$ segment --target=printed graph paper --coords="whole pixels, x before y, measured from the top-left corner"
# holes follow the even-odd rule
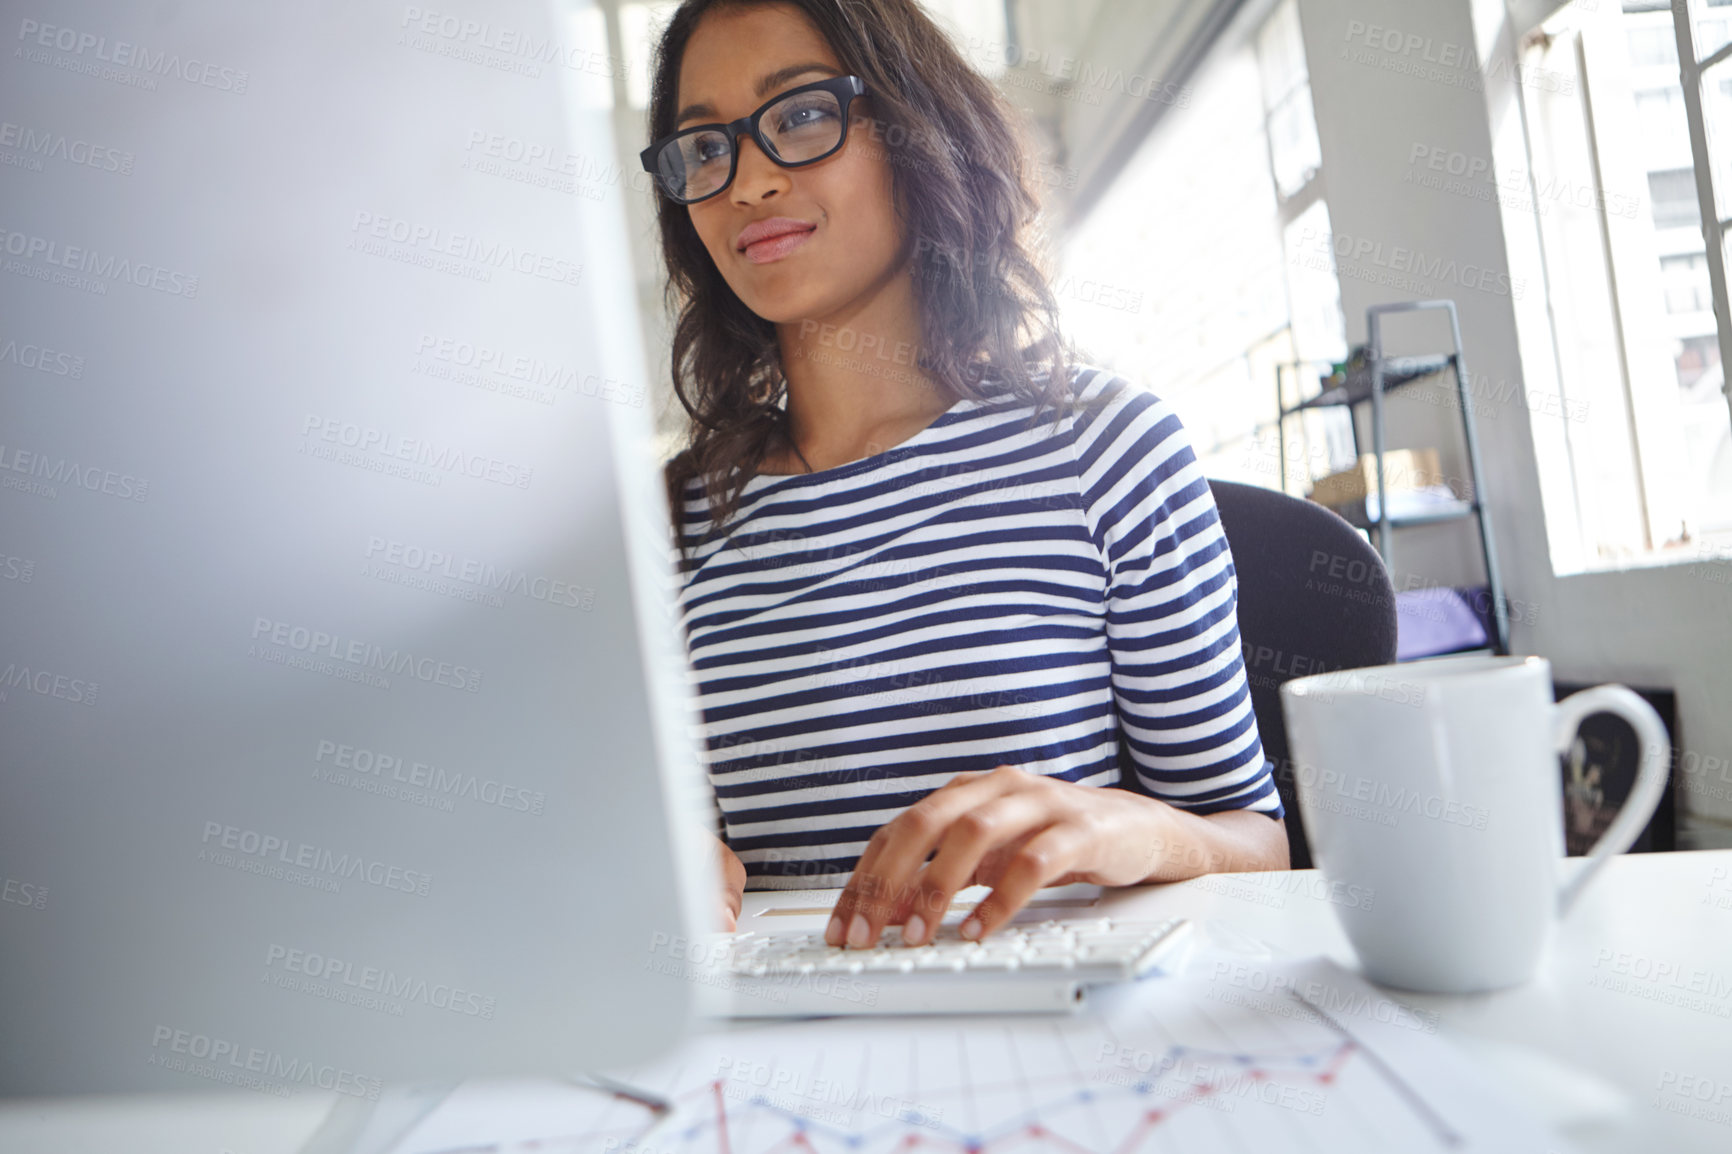
[[[1159,1151],[1283,1152],[1496,1151],[1562,1154],[1570,1148],[1479,1077],[1435,1032],[1436,1022],[1324,960],[1279,967],[1219,961],[1188,977],[1152,980],[1111,992],[1075,1018],[900,1018],[812,1021],[702,1035],[663,1062],[599,1076],[591,1088],[551,1083],[466,1084],[397,1147],[396,1154],[995,1154],[1049,1151],[1086,1154],[1152,1154]]]

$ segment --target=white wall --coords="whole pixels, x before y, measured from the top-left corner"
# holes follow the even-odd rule
[[[1517,333],[1517,309],[1543,308],[1543,285],[1534,277],[1499,292],[1512,254],[1532,253],[1533,237],[1518,214],[1505,214],[1495,202],[1407,184],[1416,144],[1489,159],[1495,133],[1520,132],[1512,69],[1498,64],[1485,79],[1470,59],[1511,51],[1502,0],[1483,2],[1477,28],[1473,0],[1299,0],[1336,244],[1363,239],[1383,248],[1357,260],[1336,256],[1349,342],[1364,341],[1367,305],[1425,295],[1452,297],[1460,310],[1467,366],[1494,382],[1523,380]],[[1523,403],[1484,401],[1477,429],[1507,593],[1532,609],[1513,629],[1513,649],[1550,658],[1558,679],[1672,688],[1678,694],[1681,779],[1680,845],[1690,848],[1732,846],[1732,592],[1727,563],[1693,563],[1560,578],[1553,573],[1543,516],[1534,417]],[[1472,565],[1475,538],[1465,529],[1452,538],[1440,526],[1416,544],[1397,542],[1397,569],[1433,570]],[[1459,419],[1447,408],[1409,405],[1398,434],[1412,443],[1453,444]],[[1403,274],[1397,247],[1455,261],[1456,278],[1427,281],[1423,295],[1375,278]],[[1401,33],[1398,48],[1366,43],[1371,25]],[[1404,331],[1431,338],[1411,344],[1432,346],[1447,333],[1409,320]],[[1398,340],[1385,338],[1390,352],[1407,351]]]

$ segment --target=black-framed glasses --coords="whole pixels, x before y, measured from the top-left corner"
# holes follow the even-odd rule
[[[639,154],[644,169],[655,176],[661,192],[679,204],[693,204],[717,195],[730,185],[737,167],[740,135],[749,135],[772,161],[783,167],[798,167],[819,161],[838,151],[845,141],[852,99],[868,94],[864,82],[851,74],[803,85],[778,95],[749,115],[728,123],[693,126],[660,139]]]

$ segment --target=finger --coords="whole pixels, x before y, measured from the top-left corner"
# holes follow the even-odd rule
[[[847,939],[849,945],[876,944],[885,925],[906,924],[911,916],[918,918],[919,938],[925,940],[927,928],[941,923],[949,898],[922,892],[916,882],[958,820],[1025,786],[1027,776],[1004,766],[1001,772],[969,775],[962,783],[953,783],[922,800],[888,826],[878,855],[862,880],[861,891],[877,894],[877,901],[856,904]]]
[[[881,855],[884,841],[891,833],[889,821],[877,829],[868,841],[835,904],[824,934],[827,945],[834,947],[843,946],[854,920],[863,908],[879,900],[878,879],[873,870],[873,864]],[[865,932],[862,927],[856,936]]]
[[[737,928],[737,911],[724,902],[720,908],[720,915],[718,920],[721,928],[724,932],[735,932]]]
[[[1039,797],[1023,792],[1004,795],[959,815],[942,836],[935,856],[914,878],[910,912],[904,924],[903,941],[910,945],[923,945],[934,936],[956,892],[971,881],[982,859],[1006,843],[1024,842],[1055,821],[1049,806]]]
[[[980,939],[1001,927],[1025,905],[1041,887],[1067,874],[1076,860],[1087,850],[1088,831],[1081,825],[1067,823],[1050,826],[1026,842],[1005,866],[997,885],[975,908],[959,930],[965,938]]]
[[[874,943],[882,926],[900,921],[907,913],[907,891],[897,894],[888,889],[879,869],[886,846],[899,833],[896,824],[903,814],[878,828],[868,842],[835,905],[825,931],[825,941],[832,946],[841,946],[849,939],[866,944]],[[989,776],[986,772],[962,771],[927,796],[947,795]]]
[[[906,914],[910,891],[904,884],[899,891],[892,888],[880,868],[886,849],[903,830],[900,824],[907,815],[906,810],[874,833],[837,901],[825,931],[825,941],[832,946],[850,945],[858,947],[876,944],[883,925],[899,922]]]
[[[882,855],[886,840],[894,832],[891,827],[896,818],[880,826],[869,839],[832,909],[832,915],[825,929],[825,942],[832,947],[843,945],[853,918],[861,906],[882,896],[877,889],[876,865]],[[932,792],[937,793],[952,788],[959,781],[981,776],[973,772],[957,773],[951,780]]]
[[[996,772],[960,774],[892,819],[874,833],[837,902],[824,936],[830,945],[868,946],[877,942],[883,926],[901,920],[908,911],[911,895],[910,878],[923,864],[955,817],[1013,788],[1013,776]]]

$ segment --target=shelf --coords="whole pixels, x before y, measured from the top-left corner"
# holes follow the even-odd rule
[[[1423,512],[1393,515],[1388,519],[1391,529],[1443,523],[1473,517],[1478,513],[1478,505],[1470,501],[1455,501],[1446,506]],[[1356,528],[1364,530],[1376,530],[1379,519],[1368,516],[1362,501],[1356,505],[1326,506]]]
[[[1366,308],[1366,342],[1350,351],[1349,365],[1339,376],[1319,374],[1319,393],[1288,408],[1288,393],[1302,391],[1305,378],[1327,363],[1309,358],[1275,364],[1276,417],[1273,422],[1280,464],[1280,490],[1287,492],[1289,449],[1286,419],[1295,414],[1329,408],[1347,408],[1346,432],[1351,438],[1356,469],[1367,457],[1361,442],[1363,424],[1369,428],[1371,455],[1382,466],[1387,455],[1387,412],[1375,402],[1367,422],[1360,421],[1354,407],[1449,370],[1453,379],[1447,381],[1459,399],[1458,409],[1472,498],[1454,498],[1454,490],[1437,488],[1444,499],[1430,502],[1414,498],[1412,489],[1387,492],[1378,517],[1367,516],[1367,506],[1378,500],[1376,492],[1340,506],[1326,506],[1369,537],[1386,567],[1390,566],[1394,529],[1475,520],[1491,606],[1485,649],[1495,653],[1509,653],[1509,623],[1480,463],[1478,442],[1466,391],[1465,357],[1455,302],[1449,298],[1379,303]],[[1436,310],[1447,313],[1452,352],[1380,358],[1383,322],[1388,315]]]
[[[1359,404],[1370,400],[1372,391],[1372,373],[1368,366],[1348,372],[1344,383],[1326,389],[1317,395],[1292,407],[1280,410],[1281,416],[1319,408]],[[1383,390],[1386,394],[1407,384],[1432,376],[1450,365],[1454,355],[1428,355],[1424,356],[1392,357],[1384,359]]]
[[[1412,655],[1404,658],[1398,657],[1397,661],[1401,664],[1414,664],[1444,658],[1482,655],[1487,656],[1499,655],[1494,647],[1484,644],[1465,648],[1445,650]]]

